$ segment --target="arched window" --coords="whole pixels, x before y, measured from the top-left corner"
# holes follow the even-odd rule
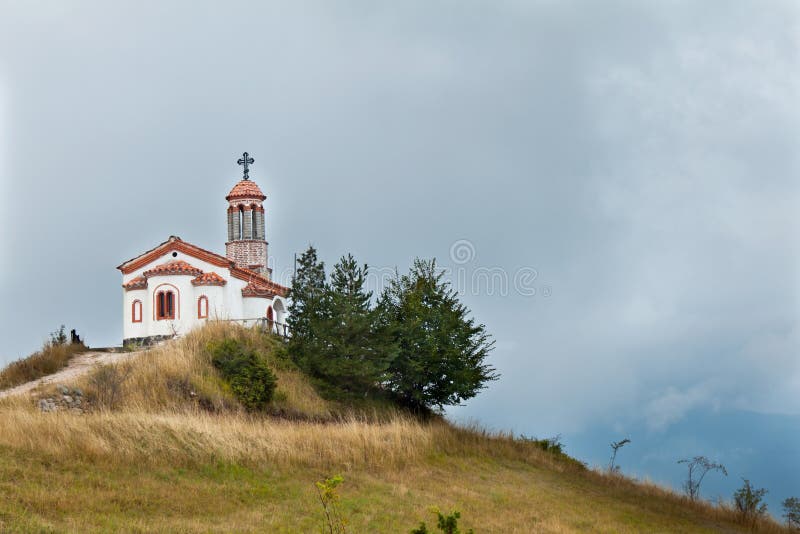
[[[171,291],[159,291],[156,296],[156,320],[175,319],[175,294]]]
[[[244,209],[242,205],[241,204],[238,208],[239,226],[239,234],[236,239],[244,239]]]
[[[251,205],[251,235],[253,239],[259,239],[263,236],[260,236],[258,231],[257,214],[257,209],[256,205]]]
[[[138,323],[142,322],[142,302],[139,300],[134,300],[132,303],[132,308],[131,319],[133,323]]]
[[[204,319],[208,317],[208,298],[204,295],[198,298],[198,319]]]

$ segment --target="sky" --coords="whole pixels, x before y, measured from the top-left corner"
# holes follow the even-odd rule
[[[800,488],[763,466],[772,444],[800,447],[800,215],[800,57],[800,6],[793,1],[415,2],[0,2],[0,365],[28,354],[61,324],[77,329],[92,346],[120,344],[122,332],[121,275],[114,267],[174,235],[211,250],[224,252],[226,194],[242,174],[235,160],[246,150],[256,159],[249,175],[264,189],[271,266],[278,280],[288,284],[294,255],[313,243],[329,266],[349,251],[379,274],[407,269],[414,257],[437,258],[475,317],[497,340],[490,361],[503,377],[473,400],[448,412],[454,418],[538,436],[560,435],[591,464],[606,459],[609,440],[637,433],[625,454],[644,470],[658,443],[686,434],[674,455],[715,454],[736,463],[730,430],[748,421],[769,431],[750,447],[750,479],[800,496]],[[673,484],[677,468],[670,459],[649,474]]]

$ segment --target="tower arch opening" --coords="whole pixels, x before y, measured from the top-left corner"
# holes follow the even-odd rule
[[[236,239],[240,240],[244,239],[244,206],[239,204],[237,215],[239,219],[239,230],[238,235]]]

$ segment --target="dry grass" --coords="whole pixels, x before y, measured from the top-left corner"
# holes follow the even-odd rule
[[[0,445],[33,453],[84,460],[158,465],[187,466],[219,461],[254,466],[266,463],[283,467],[302,466],[343,469],[354,467],[376,469],[401,467],[417,460],[431,448],[433,433],[432,429],[408,419],[381,424],[353,420],[336,423],[313,423],[233,415],[173,413],[100,412],[89,416],[81,416],[63,413],[43,416],[32,410],[16,408],[0,412],[0,426],[6,430],[0,434]]]
[[[273,531],[302,532],[318,530],[320,517],[313,491],[314,480],[343,472],[342,505],[353,532],[406,532],[431,516],[425,510],[432,505],[462,511],[462,526],[481,532],[744,532],[730,509],[689,500],[665,488],[587,469],[506,434],[453,426],[437,418],[425,421],[379,409],[372,416],[362,412],[341,416],[342,408],[320,398],[301,373],[281,356],[281,343],[229,325],[214,324],[179,341],[146,353],[130,364],[118,408],[86,414],[39,413],[28,399],[7,399],[0,404],[0,531],[141,532]],[[217,376],[204,349],[210,340],[232,335],[263,350],[275,370],[281,395],[272,408],[293,418],[250,415],[240,410]],[[790,532],[770,520],[758,524],[760,532]],[[185,386],[198,394],[186,396]]]
[[[83,344],[55,344],[51,342],[46,342],[42,349],[25,358],[13,362],[0,371],[0,390],[11,388],[37,379],[56,372],[67,366],[70,360],[76,355],[88,350]]]
[[[218,415],[206,413],[164,412],[159,414],[125,411],[104,411],[84,416],[66,413],[41,414],[33,408],[17,406],[0,410],[0,446],[48,456],[79,460],[177,466],[189,466],[218,461],[254,467],[265,464],[286,467],[300,466],[332,470],[365,469],[375,471],[402,469],[435,458],[472,458],[516,461],[561,472],[584,471],[579,465],[563,460],[528,443],[514,439],[507,435],[456,427],[439,420],[421,422],[405,416],[397,416],[389,421],[379,422],[354,417],[329,423],[297,421],[235,414]]]
[[[583,532],[690,532],[743,531],[729,510],[702,503],[693,503],[662,487],[576,468],[533,445],[507,436],[455,427],[440,421],[420,422],[403,416],[384,423],[355,419],[333,423],[319,423],[250,417],[245,414],[102,412],[82,416],[64,413],[43,414],[19,405],[0,408],[0,520],[24,530],[38,530],[45,523],[57,530],[92,531],[114,530],[169,531],[250,531],[269,530],[290,532],[314,530],[319,517],[312,492],[314,481],[336,472],[345,474],[342,501],[354,531],[386,532],[407,531],[425,517],[428,505],[462,510],[464,526],[483,532]],[[34,511],[31,524],[11,523],[22,509]],[[761,522],[761,532],[789,532],[774,523]],[[207,510],[227,510],[222,516],[207,516]],[[118,523],[103,523],[112,515]],[[97,499],[87,503],[86,492]]]
[[[226,338],[235,338],[257,349],[268,361],[279,382],[271,408],[272,412],[288,416],[324,419],[332,417],[334,406],[320,397],[305,377],[285,356],[281,340],[274,337],[261,335],[258,331],[223,322],[211,322],[205,328],[194,331],[178,341],[147,351],[132,361],[120,365],[126,378],[122,386],[119,409],[138,412],[169,411],[185,412],[199,409],[217,412],[236,412],[242,409],[211,363],[211,358],[206,348],[210,342]],[[90,375],[77,383],[92,396],[94,389]]]

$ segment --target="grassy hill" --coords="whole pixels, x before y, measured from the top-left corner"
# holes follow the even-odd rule
[[[747,532],[728,508],[692,502],[660,487],[590,470],[564,455],[543,450],[537,442],[452,425],[437,417],[421,421],[384,403],[363,402],[356,406],[323,399],[302,373],[284,356],[281,341],[219,322],[112,369],[101,369],[69,386],[81,388],[92,410],[88,413],[41,413],[29,396],[3,399],[0,409],[0,531],[47,532],[209,532],[319,532],[324,517],[314,482],[339,473],[345,478],[338,490],[348,532],[408,532],[422,521],[434,525],[429,507],[461,511],[460,528],[484,532]],[[259,350],[278,378],[277,392],[265,415],[247,413],[211,364],[207,343],[231,336]],[[789,532],[769,520],[756,525],[763,532]]]

